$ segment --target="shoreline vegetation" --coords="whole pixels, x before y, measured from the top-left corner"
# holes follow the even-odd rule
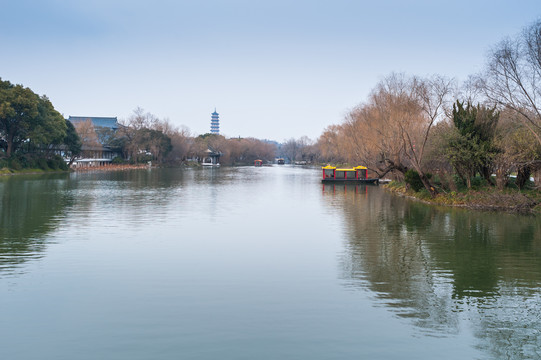
[[[128,119],[116,121],[114,126],[106,126],[89,118],[82,122],[71,123],[60,114],[45,95],[40,96],[28,88],[0,79],[0,175],[50,173],[70,170],[67,163],[99,159],[112,158],[113,165],[91,166],[74,171],[105,171],[147,168],[149,161],[158,166],[199,166],[211,159],[217,159],[224,166],[253,164],[256,158],[267,164],[281,157],[287,163],[363,165],[375,177],[392,179],[402,183],[391,183],[387,188],[398,194],[415,198],[430,204],[487,210],[541,213],[541,96],[541,60],[541,18],[524,28],[521,33],[500,42],[488,53],[486,67],[464,81],[436,74],[421,76],[393,72],[379,81],[364,100],[349,111],[341,123],[328,126],[315,142],[305,136],[280,142],[265,139],[228,137],[217,133],[193,134],[185,127],[177,127],[167,119],[161,119],[138,107]]]
[[[392,181],[391,183],[383,185],[383,187],[396,195],[416,200],[426,204],[433,205],[462,208],[471,210],[494,211],[499,211],[524,214],[541,214],[541,193],[536,189],[523,190],[508,188],[504,190],[499,190],[493,187],[487,186],[477,189],[465,189],[461,191],[440,192],[434,198],[426,191],[421,191],[417,192],[407,186],[405,182]]]
[[[75,168],[71,168],[67,170],[56,169],[51,169],[45,170],[37,168],[37,169],[28,168],[20,170],[16,170],[8,168],[4,168],[0,169],[0,176],[28,175],[50,174],[55,173],[85,172],[110,171],[119,171],[150,168],[148,164],[109,164],[109,165]]]

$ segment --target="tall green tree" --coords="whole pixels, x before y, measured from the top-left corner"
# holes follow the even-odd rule
[[[69,164],[71,165],[76,157],[81,153],[82,149],[82,142],[73,124],[69,120],[65,120],[66,124],[66,135],[63,142],[66,146],[66,154],[69,158]]]
[[[13,85],[8,81],[2,81],[0,78],[0,145],[4,151],[7,157],[10,157],[24,141],[28,139],[30,131],[34,128],[39,116],[39,97],[28,88],[25,88],[21,85]]]
[[[495,144],[496,127],[499,117],[499,113],[495,109],[491,109],[480,105],[474,106],[469,103],[465,106],[463,102],[457,101],[453,106],[452,112],[454,128],[448,136],[448,141],[445,154],[457,173],[466,183],[469,189],[471,186],[471,180],[478,172],[492,185],[490,177],[492,173],[494,157],[500,151]]]
[[[40,97],[31,90],[20,85],[14,85],[7,81],[0,80],[0,147],[8,158],[13,154],[25,143],[28,152],[35,149],[45,150],[50,149],[52,146],[61,144],[66,136],[66,123],[61,114],[55,110],[48,98],[44,96]]]
[[[53,105],[46,96],[39,97],[38,106],[38,117],[29,132],[28,136],[30,141],[37,147],[42,150],[50,149],[63,143],[66,136],[66,132],[67,128],[66,121],[60,113],[54,109]]]

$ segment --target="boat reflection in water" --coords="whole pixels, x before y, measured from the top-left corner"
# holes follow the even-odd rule
[[[338,184],[333,183],[329,184],[330,183],[322,183],[322,192],[325,193],[333,194],[333,195],[342,193],[347,194],[355,194],[353,195],[361,194],[365,196],[369,195],[367,187],[371,185],[359,184],[337,183]]]

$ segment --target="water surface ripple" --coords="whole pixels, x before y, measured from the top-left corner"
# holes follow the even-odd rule
[[[103,173],[64,174],[0,178],[0,316],[0,359],[359,359],[541,359],[541,219],[537,217],[430,207],[388,194],[377,186],[321,186],[318,169],[288,166],[193,169],[158,169]]]

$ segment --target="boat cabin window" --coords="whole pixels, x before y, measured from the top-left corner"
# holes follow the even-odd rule
[[[366,179],[367,177],[367,170],[365,169],[359,169],[358,172],[358,178],[361,179]]]
[[[334,169],[326,169],[324,170],[325,178],[333,178],[334,174]]]
[[[355,179],[356,177],[356,171],[352,170],[350,171],[346,171],[347,180],[348,179]]]
[[[337,179],[345,179],[345,173],[347,172],[343,171],[338,171],[337,169],[335,177]]]

